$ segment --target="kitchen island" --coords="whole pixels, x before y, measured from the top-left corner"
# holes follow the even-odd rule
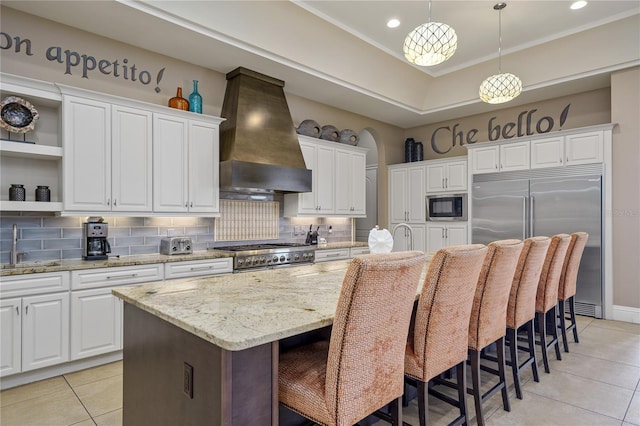
[[[146,424],[268,425],[287,424],[279,419],[277,388],[278,357],[281,346],[303,341],[314,333],[326,331],[332,323],[342,282],[349,260],[194,279],[177,280],[114,289],[113,294],[125,301],[123,421],[125,425]]]

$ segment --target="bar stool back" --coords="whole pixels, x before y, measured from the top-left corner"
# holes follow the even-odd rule
[[[415,251],[384,254],[361,255],[353,259],[344,277],[329,342],[322,341],[296,348],[281,354],[279,360],[279,400],[285,406],[311,420],[322,425],[352,425],[390,403],[392,415],[388,419],[395,425],[402,425],[401,397],[403,393],[404,373],[404,353],[413,306],[419,282],[426,260],[424,253]]]

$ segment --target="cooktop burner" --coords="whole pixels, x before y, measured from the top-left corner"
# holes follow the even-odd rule
[[[245,270],[260,268],[269,268],[288,265],[313,262],[315,258],[315,247],[317,246],[295,243],[268,243],[264,244],[255,244],[211,247],[212,250],[218,250],[229,251],[234,253],[233,267],[234,271]]]

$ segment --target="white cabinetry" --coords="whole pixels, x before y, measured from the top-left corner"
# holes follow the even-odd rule
[[[315,261],[316,263],[329,261],[349,259],[351,257],[350,252],[350,248],[346,248],[338,249],[316,250],[315,255]]]
[[[177,116],[162,114],[153,114],[153,131],[154,135],[153,148],[153,200],[154,212],[169,213],[219,213],[219,155],[218,122],[214,123],[193,120]]]
[[[233,258],[229,257],[230,258],[223,258],[192,261],[172,262],[164,264],[164,275],[165,279],[170,279],[181,278],[228,273],[233,272]]]
[[[0,100],[10,96],[17,96],[24,99],[33,105],[39,113],[39,119],[34,129],[24,135],[13,133],[9,134],[6,130],[0,130],[0,182],[3,182],[3,189],[0,194],[0,211],[29,211],[56,212],[62,209],[61,163],[62,155],[59,121],[62,99],[58,90],[54,84],[6,74],[0,74]],[[8,188],[10,183],[23,184],[26,192],[26,201],[8,201]],[[35,202],[35,189],[38,185],[49,186],[51,193],[51,202]],[[32,143],[22,143],[23,138],[27,141]]]
[[[427,252],[431,252],[436,251],[442,248],[450,246],[463,245],[467,244],[467,233],[468,227],[466,222],[464,223],[447,224],[438,222],[432,222],[427,224]]]
[[[566,165],[573,165],[595,163],[599,163],[603,162],[604,156],[604,140],[603,131],[593,131],[583,133],[569,134],[565,136]]]
[[[71,359],[74,360],[116,351],[122,348],[122,301],[111,294],[111,289],[116,286],[157,281],[163,279],[163,270],[161,264],[111,268],[102,268],[87,270],[71,271]]]
[[[471,151],[472,159],[472,174],[490,173],[502,171],[524,170],[530,168],[530,145],[528,141],[508,143],[486,147],[475,148]]]
[[[389,166],[389,212],[390,222],[393,224],[404,222],[413,223],[423,223],[426,219],[426,207],[425,203],[426,189],[426,169],[424,163],[417,165],[397,165]]]
[[[403,227],[398,228],[393,235],[394,242],[393,249],[394,252],[399,251],[406,251],[412,249],[412,250],[425,251],[425,232],[426,226],[423,224],[410,224],[412,231],[410,231]],[[392,224],[391,229],[393,229],[396,224]]]
[[[63,129],[62,133],[65,153],[63,161],[64,201],[64,211],[93,211],[100,212],[110,210],[111,194],[110,186],[111,180],[111,157],[110,153],[111,131],[111,105],[104,102],[71,96],[64,96],[63,107]]]
[[[307,169],[312,170],[312,191],[298,194],[285,194],[285,203],[284,210],[285,216],[321,216],[362,217],[366,214],[366,150],[361,148],[349,147],[333,142],[325,141],[300,135],[299,140],[300,146]]]
[[[337,215],[354,216],[366,216],[366,154],[363,152],[355,152],[351,150],[343,149],[336,149],[335,153],[336,175],[335,212]]]
[[[435,165],[431,160],[426,167],[426,192],[431,193],[455,191],[467,191],[467,160],[446,161],[436,160]]]
[[[531,169],[551,167],[556,167],[564,165],[564,137],[555,137],[553,138],[546,138],[534,140],[531,141]]]
[[[104,101],[69,95],[64,95],[63,109],[64,167],[64,211],[69,212],[151,212],[152,188],[152,130],[151,113],[142,109],[113,104]]]
[[[69,272],[51,273],[3,277],[0,286],[2,292],[0,334],[2,347],[0,351],[0,375],[5,376],[61,363],[69,360]]]

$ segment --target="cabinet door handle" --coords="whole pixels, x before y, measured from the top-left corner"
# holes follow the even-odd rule
[[[448,188],[448,178],[445,178],[445,188]]]
[[[213,269],[216,267],[212,265],[208,266],[200,267],[191,267],[190,270],[192,271],[209,270]]]
[[[190,202],[190,207],[193,208],[193,202]]]
[[[19,315],[19,309],[16,305],[16,313],[18,317]]]
[[[25,315],[29,314],[28,313],[28,306],[29,306],[28,304],[25,308]]]
[[[109,207],[110,203],[110,198],[108,198],[106,203]]]
[[[495,169],[498,169],[498,166],[496,162],[495,167]]]
[[[185,208],[189,207],[188,206],[188,202],[185,202]]]
[[[114,206],[118,205],[117,204],[117,199],[114,199],[113,207]]]
[[[445,238],[448,239],[448,229],[445,228]]]
[[[442,188],[444,189],[446,187],[445,184],[445,180],[446,179],[442,178]]]
[[[566,162],[568,165],[569,162],[568,155],[566,158]]]

